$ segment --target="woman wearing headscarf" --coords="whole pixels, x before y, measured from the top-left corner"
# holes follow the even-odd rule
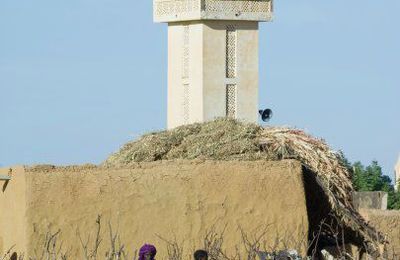
[[[154,245],[149,244],[145,244],[140,248],[139,255],[139,259],[137,260],[155,260],[155,258],[154,258],[157,252],[157,251]]]

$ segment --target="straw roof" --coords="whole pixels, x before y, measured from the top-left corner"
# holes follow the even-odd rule
[[[379,252],[379,247],[384,241],[383,237],[373,228],[368,225],[352,205],[352,194],[353,190],[350,173],[343,163],[341,154],[330,149],[324,140],[315,138],[300,130],[283,127],[263,127],[253,124],[247,124],[228,119],[217,119],[217,120],[205,123],[200,123],[178,127],[173,130],[147,134],[137,140],[127,143],[116,153],[111,156],[102,164],[107,167],[125,167],[138,162],[147,162],[161,160],[187,159],[226,160],[271,160],[298,159],[316,178],[317,182],[324,192],[335,215],[340,222],[361,236],[364,243],[368,245],[367,250],[371,252]]]

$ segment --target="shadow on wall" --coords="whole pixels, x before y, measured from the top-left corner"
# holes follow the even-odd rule
[[[10,180],[11,180],[12,171],[10,168],[8,175],[4,175],[0,174],[0,183],[3,182],[2,187],[2,192],[4,193],[8,185]]]
[[[309,222],[309,229],[308,238],[309,244],[308,255],[313,255],[322,251],[327,250],[333,255],[337,257],[343,254],[349,253],[356,257],[355,254],[359,257],[363,255],[366,251],[364,247],[364,241],[357,233],[349,228],[342,226],[334,214],[326,194],[323,190],[321,185],[314,174],[309,170],[303,166],[305,192],[308,218]]]

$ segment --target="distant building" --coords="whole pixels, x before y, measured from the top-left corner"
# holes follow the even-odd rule
[[[228,117],[238,119],[243,121],[256,123],[258,118],[258,44],[259,22],[269,22],[272,18],[273,0],[153,0],[154,6],[154,21],[168,23],[168,129],[182,125],[212,120],[218,117]]]
[[[395,167],[395,188],[398,192],[400,188],[400,155],[399,158]]]

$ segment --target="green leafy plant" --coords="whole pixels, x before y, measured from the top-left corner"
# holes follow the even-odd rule
[[[400,192],[396,192],[392,183],[392,180],[388,176],[383,174],[383,170],[377,161],[372,161],[371,164],[365,167],[360,161],[356,162],[352,164],[344,157],[343,161],[346,166],[351,169],[353,186],[356,191],[384,191],[388,193],[388,209],[400,209]]]

